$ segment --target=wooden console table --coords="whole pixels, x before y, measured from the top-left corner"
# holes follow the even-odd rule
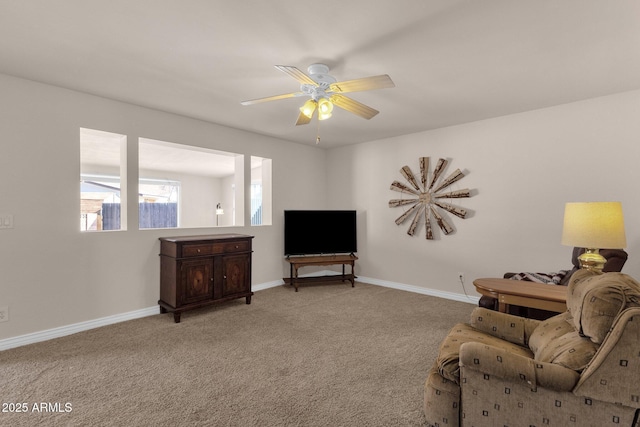
[[[526,307],[539,309],[561,313],[567,311],[566,300],[567,286],[554,285],[525,281],[497,278],[481,278],[473,281],[474,286],[480,294],[494,298],[498,300],[499,308],[500,312],[508,312],[509,305],[516,305]]]
[[[290,278],[284,278],[285,283],[289,283],[290,285],[294,285],[296,293],[298,290],[299,284],[307,282],[332,281],[340,280],[343,282],[348,279],[354,288],[355,277],[354,272],[354,264],[358,257],[352,254],[350,255],[329,255],[309,256],[289,257],[285,260],[290,263]],[[317,276],[298,278],[298,269],[305,266],[314,266],[334,265],[342,263],[342,275]],[[351,274],[345,274],[345,265],[351,265]]]

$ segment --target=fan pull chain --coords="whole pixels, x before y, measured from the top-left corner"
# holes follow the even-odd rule
[[[320,143],[320,131],[319,129],[320,125],[320,121],[318,118],[317,123],[317,132],[316,145]]]

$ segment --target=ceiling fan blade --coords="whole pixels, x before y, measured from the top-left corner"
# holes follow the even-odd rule
[[[306,84],[317,85],[317,83],[306,74],[297,68],[293,66],[289,66],[275,65],[275,68],[289,75],[298,81],[302,84]]]
[[[330,86],[330,90],[334,92],[343,93],[369,90],[395,87],[395,85],[389,76],[385,74],[386,75],[381,75],[333,83]]]
[[[305,95],[303,92],[292,92],[294,93],[290,93],[261,98],[251,100],[241,101],[242,106],[243,105],[251,105],[269,101],[271,101],[283,99],[300,96]]]
[[[330,101],[335,105],[359,116],[366,119],[370,119],[380,112],[361,103],[343,95],[338,94],[334,94],[330,97]]]
[[[305,125],[311,122],[312,118],[308,117],[302,112],[300,112],[300,113],[297,120],[295,125],[297,126],[301,125]]]

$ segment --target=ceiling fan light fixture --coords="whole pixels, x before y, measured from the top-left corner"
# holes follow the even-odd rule
[[[333,109],[333,105],[328,98],[322,98],[318,100],[318,108],[320,113],[331,113]]]
[[[317,106],[317,102],[312,99],[308,99],[305,103],[300,109],[300,110],[306,117],[311,118]]]
[[[332,116],[333,104],[326,98],[322,98],[318,100],[318,116],[319,120],[324,120],[329,118]]]
[[[325,120],[331,117],[333,115],[330,113],[321,113],[319,112],[318,116],[318,120]]]

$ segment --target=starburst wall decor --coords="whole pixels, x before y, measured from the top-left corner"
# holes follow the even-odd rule
[[[464,173],[457,169],[443,180],[439,180],[448,163],[446,159],[439,159],[433,171],[430,182],[428,184],[429,157],[420,157],[420,184],[408,165],[399,170],[410,186],[395,180],[391,185],[390,189],[406,195],[410,198],[393,199],[389,201],[389,207],[409,207],[406,211],[394,221],[398,226],[414,215],[407,232],[410,236],[414,235],[421,220],[424,216],[426,239],[430,240],[434,239],[431,223],[432,217],[446,236],[455,230],[445,218],[446,214],[443,210],[465,220],[467,214],[466,210],[445,202],[446,199],[470,198],[470,189],[441,192],[464,177]]]

